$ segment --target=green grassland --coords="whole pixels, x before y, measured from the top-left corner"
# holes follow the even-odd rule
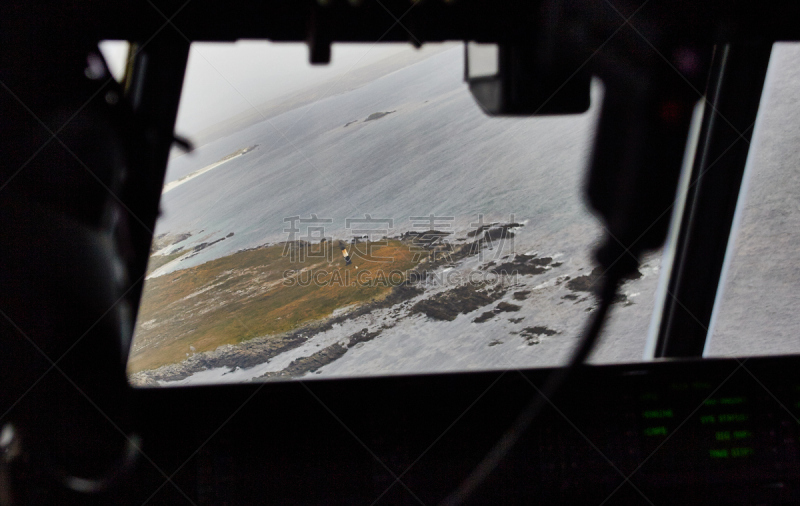
[[[280,244],[243,251],[190,268],[147,280],[137,322],[137,328],[128,368],[132,373],[182,361],[188,353],[212,350],[223,344],[233,344],[259,336],[278,335],[315,321],[323,320],[339,308],[375,301],[387,296],[395,283],[403,279],[402,274],[412,269],[428,255],[414,255],[405,241],[383,240],[369,245],[363,244],[356,245],[361,254],[351,248],[352,264],[346,267],[338,245],[329,242],[312,246],[303,242]]]

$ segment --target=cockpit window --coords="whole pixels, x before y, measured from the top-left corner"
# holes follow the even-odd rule
[[[170,385],[538,367],[564,364],[596,302],[598,272],[590,256],[603,231],[582,200],[583,180],[602,95],[601,83],[593,82],[591,110],[581,115],[513,118],[487,117],[473,100],[463,80],[463,45],[455,44],[428,45],[419,50],[404,46],[337,45],[330,67],[309,67],[306,46],[245,42],[225,45],[193,44],[175,132],[196,142],[196,152],[171,157],[129,364],[130,381],[136,385]],[[621,287],[602,340],[591,360],[603,363],[641,361],[659,277],[660,253],[653,253]]]
[[[758,119],[755,126],[745,173],[745,189],[740,197],[734,229],[726,256],[726,265],[705,351],[705,356],[750,356],[798,353],[800,324],[797,309],[800,298],[800,247],[800,176],[797,170],[799,160],[797,147],[800,143],[800,131],[797,126],[797,115],[800,110],[800,69],[800,46],[796,43],[779,43],[774,45]]]

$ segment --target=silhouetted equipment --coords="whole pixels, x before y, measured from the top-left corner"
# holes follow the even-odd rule
[[[474,98],[486,113],[493,115],[545,115],[582,113],[587,111],[590,105],[590,73],[585,69],[575,70],[576,66],[572,61],[558,57],[545,63],[539,60],[534,46],[520,44],[480,45],[468,42],[465,51],[465,79]]]
[[[524,411],[552,371],[491,372],[174,389],[130,389],[125,380],[125,366],[143,283],[191,42],[248,39],[307,42],[312,63],[328,62],[331,42],[467,42],[466,80],[479,105],[490,115],[577,114],[588,108],[591,75],[603,82],[603,105],[587,178],[587,200],[610,232],[596,257],[612,280],[636,268],[640,254],[664,244],[673,202],[685,202],[676,230],[676,253],[668,264],[670,297],[660,315],[657,357],[701,357],[717,289],[772,42],[800,39],[800,4],[794,2],[518,1],[302,1],[122,0],[115,2],[5,2],[0,5],[0,219],[3,241],[0,258],[0,502],[10,504],[264,504],[436,504],[458,487],[471,504],[638,503],[655,496],[670,503],[800,504],[798,406],[797,356],[749,360],[746,374],[740,360],[713,360],[576,368],[549,404]],[[111,79],[96,46],[102,38],[132,41],[127,74],[121,85]],[[693,183],[677,188],[681,174]],[[714,121],[721,112],[730,124]]]

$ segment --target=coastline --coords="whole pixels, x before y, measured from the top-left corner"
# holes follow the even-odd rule
[[[130,370],[129,379],[133,385],[155,387],[227,382],[288,380],[346,374],[371,374],[373,370],[400,373],[408,370],[459,367],[468,356],[483,357],[489,367],[556,363],[570,350],[586,316],[596,305],[592,287],[599,273],[584,256],[564,258],[561,253],[541,255],[533,251],[508,255],[500,262],[484,262],[479,254],[487,245],[480,236],[469,242],[459,245],[448,258],[426,259],[414,267],[404,283],[359,301],[342,299],[347,290],[330,291],[314,303],[331,302],[326,311],[277,332],[247,332],[249,338],[212,347],[193,349],[181,360],[154,368]],[[240,301],[227,290],[240,293],[253,289],[260,298],[285,297],[269,286],[275,284],[262,277],[260,282],[229,286],[227,278],[215,276],[213,286],[197,286],[186,301],[207,298],[209,304],[173,309],[179,317],[225,308],[227,319],[233,320],[237,313],[245,314]],[[653,278],[655,271],[650,267],[627,282],[637,284],[621,291],[614,306],[627,313],[639,300],[640,278]],[[258,311],[240,330],[251,330],[252,322],[286,315],[282,312]],[[488,282],[471,282],[478,274],[496,279]],[[422,349],[401,344],[409,339],[420,342]],[[496,233],[507,233],[503,224],[495,224]],[[167,321],[163,338],[172,339]],[[392,356],[400,353],[404,361],[392,361]],[[160,341],[151,353],[169,342]],[[248,275],[262,276],[247,267]],[[455,282],[444,279],[453,273]],[[275,252],[284,247],[276,244]],[[230,264],[222,272],[229,272]]]
[[[244,155],[254,150],[259,146],[255,145],[240,150],[231,154],[216,162],[206,166],[176,180],[167,183],[163,186],[162,195],[193,179],[214,169],[234,159]]]

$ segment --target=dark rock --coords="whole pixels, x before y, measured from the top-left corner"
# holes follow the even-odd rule
[[[493,241],[501,239],[510,238],[514,237],[515,234],[506,228],[492,228],[484,232],[483,240],[488,241]]]
[[[598,288],[597,283],[602,273],[601,267],[596,267],[591,273],[581,276],[579,276],[571,280],[566,284],[567,288],[573,291],[587,292],[592,293],[596,292]]]
[[[373,113],[364,120],[365,122],[370,121],[376,120],[395,112],[397,111],[395,110],[391,111],[385,112],[377,112]]]
[[[495,316],[495,313],[492,311],[487,311],[483,313],[478,317],[473,320],[473,323],[481,323],[485,322],[489,320]]]
[[[521,306],[505,302],[500,302],[494,310],[495,313],[506,312],[516,312],[520,310]]]
[[[528,275],[533,275],[540,274],[546,271],[553,258],[548,257],[538,258],[533,255],[526,255],[518,254],[509,262],[503,263],[491,269],[491,272],[500,275],[511,275],[515,274]]]
[[[430,318],[447,321],[453,321],[458,314],[466,314],[489,304],[502,297],[505,290],[499,287],[486,290],[483,285],[463,284],[453,289],[440,293],[416,303],[411,309],[411,314],[423,313]]]
[[[524,225],[520,223],[513,222],[511,223],[502,224],[494,223],[482,225],[471,231],[466,235],[469,237],[477,237],[483,232],[485,237],[487,236],[491,239],[497,239],[503,237],[512,237],[515,235],[508,229],[523,227]]]
[[[521,306],[516,305],[505,302],[500,302],[493,310],[485,312],[472,321],[475,323],[482,323],[489,320],[497,314],[504,312],[515,312],[520,310]]]
[[[324,349],[309,356],[296,359],[290,363],[288,367],[280,371],[267,373],[259,377],[259,379],[272,379],[278,377],[296,377],[301,376],[308,372],[313,372],[321,367],[330,363],[344,355],[348,349],[340,344],[336,343]]]
[[[534,345],[540,343],[540,336],[552,336],[560,333],[544,326],[535,326],[523,329],[520,334],[524,337],[528,345]]]
[[[348,341],[347,348],[351,348],[360,343],[368,342],[378,336],[382,332],[383,328],[381,328],[373,332],[369,332],[367,328],[363,328],[359,333],[354,334],[350,336]]]
[[[204,242],[198,245],[193,248],[193,253],[196,253],[213,245],[226,239],[223,237],[221,238],[216,240],[209,243]],[[231,234],[230,233],[229,238]]]
[[[602,268],[600,267],[596,267],[588,274],[571,279],[567,284],[567,288],[573,291],[589,292],[596,295],[601,286],[598,282],[603,273]],[[638,279],[642,277],[642,273],[638,270],[633,273],[623,278],[622,281],[628,281]]]
[[[600,278],[602,274],[602,267],[596,267],[587,275],[577,277],[567,283],[567,288],[577,292],[586,292],[596,297],[600,288]],[[612,304],[617,304],[622,303],[626,307],[635,304],[628,300],[626,295],[622,293],[617,293],[613,299]],[[623,278],[622,282],[642,278],[642,274],[639,270]],[[588,299],[584,298],[575,303],[583,302]],[[567,295],[562,298],[568,298]]]
[[[532,327],[529,327],[522,330],[521,333],[524,335],[541,335],[552,336],[558,334],[558,332],[554,330],[548,328],[544,326],[536,326]]]

